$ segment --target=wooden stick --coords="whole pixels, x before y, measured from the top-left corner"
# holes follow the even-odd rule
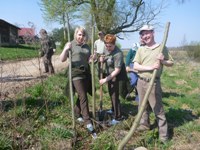
[[[95,87],[95,71],[94,64],[94,60],[92,59],[91,67],[92,81],[92,110],[93,118],[96,118],[96,102]],[[94,22],[92,19],[92,38],[91,42],[92,44],[91,48],[92,52],[92,56],[94,56],[94,41],[95,29]],[[93,122],[94,127],[96,128],[95,124]],[[94,19],[93,16],[92,18]]]

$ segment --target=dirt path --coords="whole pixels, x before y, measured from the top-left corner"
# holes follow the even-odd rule
[[[16,93],[25,88],[34,84],[42,78],[45,78],[49,76],[48,74],[43,74],[44,68],[43,64],[42,59],[35,58],[37,59],[32,59],[24,61],[6,62],[0,62],[0,100],[6,100],[4,99],[14,98]],[[57,73],[63,70],[67,67],[67,62],[62,63],[60,60],[58,55],[54,55],[52,59],[52,61],[55,71],[55,73]]]

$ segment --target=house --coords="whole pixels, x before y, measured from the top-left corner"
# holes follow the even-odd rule
[[[17,43],[18,35],[18,31],[20,28],[14,25],[9,23],[4,20],[0,19],[0,46],[16,45]]]
[[[24,44],[24,43],[29,44],[33,42],[34,42],[35,38],[36,40],[35,29],[33,28],[20,28],[22,29],[18,30],[19,43]]]

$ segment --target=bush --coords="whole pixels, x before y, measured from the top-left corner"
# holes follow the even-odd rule
[[[187,49],[187,54],[189,57],[189,58],[194,60],[200,62],[200,44],[196,44],[198,45],[193,45],[185,46],[186,51]]]

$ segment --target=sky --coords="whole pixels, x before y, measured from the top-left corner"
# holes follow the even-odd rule
[[[166,24],[168,22],[170,22],[170,26],[169,33],[167,41],[166,46],[171,47],[176,47],[181,46],[184,44],[189,44],[192,42],[200,42],[200,4],[200,0],[188,0],[183,4],[178,3],[173,0],[169,0],[169,4],[163,11],[160,15],[158,21],[162,24],[155,29],[155,38],[158,43],[162,42]],[[30,27],[30,23],[29,25],[28,22],[33,22],[36,27],[36,33],[38,33],[41,28],[45,28],[47,31],[51,31],[55,28],[60,28],[61,26],[55,23],[53,24],[46,24],[42,16],[42,12],[39,5],[40,0],[2,0],[0,7],[0,18],[12,24],[17,25],[20,27]],[[126,35],[123,40],[118,40],[122,47],[123,48],[130,48],[134,42],[138,42],[139,36],[138,32],[134,32]]]

